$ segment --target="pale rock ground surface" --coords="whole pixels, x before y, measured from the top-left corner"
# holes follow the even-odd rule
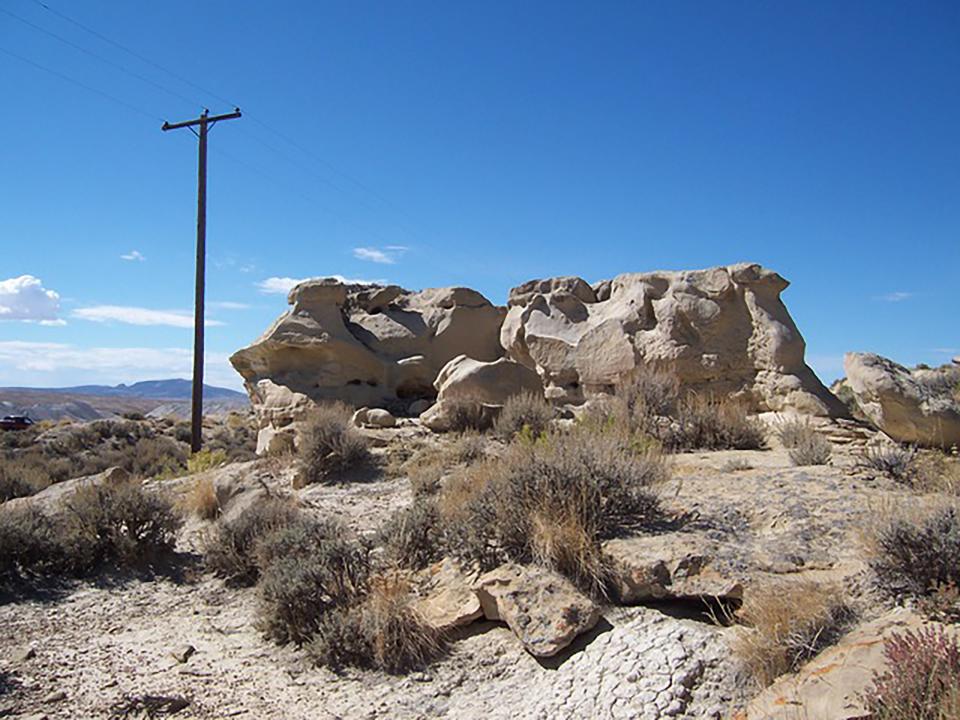
[[[735,394],[758,412],[794,409],[813,415],[846,416],[846,409],[826,389],[804,362],[805,342],[779,296],[789,283],[776,273],[755,264],[741,264],[695,271],[631,273],[590,285],[576,276],[531,281],[511,290],[507,315],[500,333],[508,357],[536,369],[542,378],[548,397],[559,402],[580,403],[592,393],[605,392],[643,365],[650,364],[674,371],[684,386],[711,394]]]
[[[960,445],[960,369],[955,366],[910,369],[873,353],[847,353],[844,362],[846,381],[860,410],[872,424],[897,441],[935,447],[949,448]]]
[[[7,691],[0,695],[0,713],[16,716],[39,712],[51,718],[105,718],[124,695],[183,695],[193,700],[176,718],[327,718],[726,718],[747,705],[754,690],[740,674],[727,644],[738,630],[711,623],[701,604],[667,600],[645,607],[602,607],[599,623],[556,657],[538,662],[504,624],[479,621],[457,630],[449,655],[428,669],[403,678],[353,670],[342,676],[311,666],[301,652],[264,641],[255,627],[256,595],[252,589],[231,589],[202,572],[195,554],[210,524],[192,519],[182,532],[177,546],[185,559],[179,574],[151,579],[134,577],[79,583],[48,599],[16,598],[0,605],[0,674]],[[837,447],[829,466],[793,468],[784,450],[691,453],[673,457],[674,478],[661,489],[662,502],[687,520],[659,536],[665,553],[676,545],[676,532],[689,533],[712,572],[743,585],[744,591],[768,578],[833,580],[855,590],[863,581],[865,568],[857,542],[862,528],[868,525],[878,503],[908,503],[913,497],[891,482],[858,475],[849,449]],[[412,502],[409,481],[398,473],[368,482],[335,486],[310,486],[294,493],[308,511],[338,514],[360,533],[372,533],[393,511]],[[263,492],[290,493],[292,470],[267,459],[212,471],[218,494],[224,493],[229,511]],[[395,429],[365,430],[385,464],[395,452],[406,458],[415,448],[446,443],[421,427],[402,425]],[[197,649],[184,663],[174,658],[187,644]],[[166,482],[168,489],[194,480]]]

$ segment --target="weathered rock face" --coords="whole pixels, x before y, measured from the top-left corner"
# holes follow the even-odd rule
[[[357,407],[392,405],[436,396],[433,382],[441,368],[456,355],[465,354],[478,360],[491,361],[503,356],[498,333],[506,310],[493,305],[479,293],[466,288],[446,288],[409,292],[396,286],[348,285],[327,279],[307,281],[296,286],[287,297],[291,307],[256,342],[231,356],[232,365],[242,375],[263,429],[275,429],[290,424],[311,401],[340,400]]]
[[[847,383],[861,412],[871,423],[895,440],[927,446],[948,448],[960,444],[960,403],[956,394],[960,381],[960,367],[945,366],[938,369],[920,368],[911,370],[883,357],[869,353],[847,353],[844,363]]]
[[[511,290],[508,311],[500,336],[508,357],[537,370],[544,382],[548,397],[556,401],[578,403],[595,393],[608,392],[644,364],[674,370],[685,387],[704,392],[736,395],[758,411],[794,409],[815,415],[846,416],[846,408],[826,389],[804,362],[805,343],[779,296],[789,283],[776,273],[751,263],[697,271],[626,274],[590,286],[581,278],[570,277],[531,281]]]

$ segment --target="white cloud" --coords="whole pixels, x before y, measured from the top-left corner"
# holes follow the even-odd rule
[[[216,308],[226,310],[245,310],[251,307],[249,304],[231,301],[217,301],[210,303],[210,306]]]
[[[60,297],[58,293],[44,288],[40,279],[31,275],[21,276],[0,281],[0,320],[11,320],[31,322],[40,322],[46,324],[64,324],[57,316],[60,308]]]
[[[874,299],[889,302],[900,302],[908,299],[913,296],[913,292],[895,291],[877,297]]]
[[[133,261],[142,262],[146,260],[145,256],[143,256],[138,250],[134,250],[129,253],[120,255],[120,258],[126,261]]]
[[[192,328],[194,321],[193,313],[175,310],[154,310],[145,308],[107,305],[101,305],[84,308],[79,308],[72,312],[71,316],[79,319],[97,322],[117,322],[141,326],[167,326],[183,328]],[[204,325],[209,326],[224,325],[219,321],[207,319]]]
[[[353,255],[358,259],[383,264],[395,264],[400,257],[409,249],[405,246],[391,245],[383,248],[359,247],[353,249]]]
[[[287,277],[270,277],[254,284],[262,294],[286,294],[298,284],[313,279],[326,279],[324,278],[303,278],[299,279]],[[347,278],[341,275],[327,276],[327,279],[332,279],[345,284],[383,284],[384,280],[378,280],[351,278]]]
[[[184,348],[104,347],[81,348],[70,344],[17,341],[0,341],[0,384],[24,386],[55,386],[104,383],[113,385],[122,382],[179,377],[190,378],[192,371],[192,350]],[[230,367],[227,354],[211,352],[205,354],[205,383],[236,388],[241,385],[241,377]]]

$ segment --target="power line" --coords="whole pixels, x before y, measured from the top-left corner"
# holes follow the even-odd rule
[[[116,69],[175,97],[191,105],[203,106],[203,103],[199,103],[169,88],[127,68],[121,64],[117,63],[73,42],[66,38],[11,12],[4,8],[0,7],[1,12],[30,27],[68,46]]]
[[[152,60],[73,18],[56,10],[41,0],[32,1],[55,16],[72,24],[99,39],[119,49],[137,59],[192,87],[207,96],[225,103],[232,107],[236,107],[237,103],[207,89],[178,73]],[[365,192],[388,208],[412,221],[417,222],[410,215],[372,188],[355,177],[341,170],[317,154],[282,132],[274,128],[254,115],[244,112],[247,118],[290,145]],[[347,191],[328,180],[322,180],[345,194]],[[283,157],[283,153],[260,140],[262,144]],[[407,234],[414,234],[408,229],[398,224]],[[256,137],[247,132],[248,137]],[[173,91],[164,88],[168,93]]]
[[[20,61],[98,95],[147,117],[153,120],[158,120],[163,121],[163,118],[108,93],[86,84],[78,80],[4,48],[0,46],[0,52],[12,57]]]
[[[36,4],[57,17],[72,24],[99,39],[125,52],[135,58],[149,65],[190,86],[208,96],[235,108],[237,104],[197,84],[191,80],[165,67],[78,21],[56,10],[40,0],[33,0]]]

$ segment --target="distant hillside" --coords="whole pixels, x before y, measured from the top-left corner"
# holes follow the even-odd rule
[[[25,414],[36,420],[56,420],[67,419],[83,421],[134,413],[156,416],[189,417],[191,384],[189,380],[171,379],[139,382],[129,385],[106,386],[92,385],[64,388],[0,388],[0,415],[13,414]],[[234,410],[242,411],[250,407],[246,394],[223,388],[204,385],[204,413],[212,415],[224,414]]]
[[[76,395],[92,395],[102,397],[124,397],[175,400],[191,398],[191,380],[181,379],[167,379],[138,382],[130,385],[120,384],[115,386],[97,385],[89,385],[61,388],[28,388],[22,387],[0,388],[0,393],[24,391]],[[208,385],[204,385],[204,399],[247,398],[246,394],[232,390]]]

